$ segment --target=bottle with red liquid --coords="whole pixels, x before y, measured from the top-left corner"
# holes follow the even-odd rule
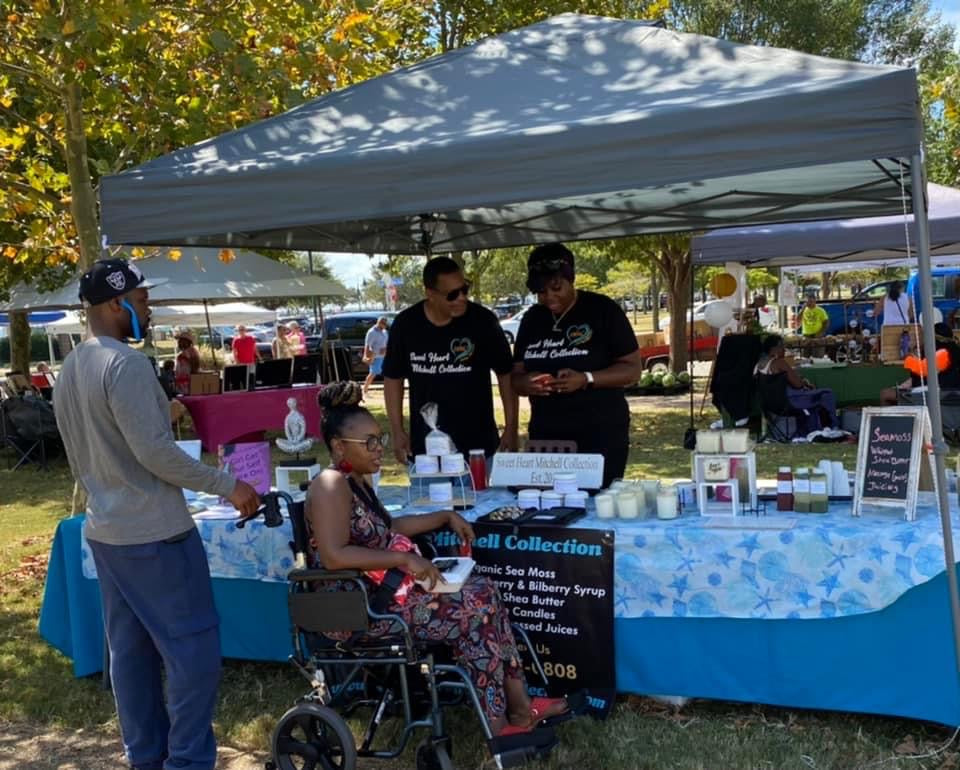
[[[487,489],[487,474],[485,454],[484,449],[471,449],[469,452],[469,467],[475,491],[481,491]]]

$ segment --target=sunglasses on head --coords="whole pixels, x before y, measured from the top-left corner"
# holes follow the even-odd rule
[[[370,435],[363,439],[339,437],[342,442],[355,443],[363,444],[368,452],[374,452],[379,447],[386,449],[389,442],[389,434],[384,434],[379,436],[375,435]]]
[[[468,281],[461,286],[446,293],[443,297],[449,302],[456,301],[461,294],[465,297],[469,296],[471,286]]]
[[[569,264],[567,260],[558,258],[549,260],[538,262],[530,266],[530,271],[542,273],[553,272],[558,271]]]

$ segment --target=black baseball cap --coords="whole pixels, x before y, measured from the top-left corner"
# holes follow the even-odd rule
[[[550,243],[539,246],[532,251],[528,259],[528,276],[526,284],[530,292],[539,293],[547,283],[556,276],[560,276],[572,282],[575,276],[575,262],[573,253],[563,245],[559,243]]]
[[[137,266],[125,259],[116,258],[96,261],[91,269],[81,276],[79,286],[79,296],[81,301],[91,305],[98,305],[115,297],[124,295],[136,288],[151,288],[164,282],[162,281],[148,281]]]

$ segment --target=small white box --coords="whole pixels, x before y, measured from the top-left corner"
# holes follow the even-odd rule
[[[308,483],[321,472],[321,466],[317,464],[306,466],[286,466],[280,465],[275,468],[275,474],[276,488],[289,494],[294,495],[300,494],[299,485],[304,482]]]
[[[457,564],[447,569],[440,570],[444,581],[436,584],[431,588],[427,588],[426,581],[416,581],[420,586],[433,593],[451,593],[461,590],[464,584],[470,575],[475,564],[474,560],[469,557],[439,557],[432,560],[436,564],[446,564],[454,560]]]

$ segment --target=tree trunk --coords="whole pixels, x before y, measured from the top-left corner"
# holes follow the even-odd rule
[[[651,272],[651,291],[653,299],[652,304],[652,326],[654,332],[660,332],[660,320],[659,316],[660,304],[660,273],[655,265]]]
[[[687,330],[687,319],[692,277],[692,261],[689,236],[656,236],[659,246],[654,261],[662,276],[668,293],[671,320],[669,333],[670,355],[670,369],[674,372],[685,371],[688,367],[689,356],[688,354],[689,342]]]
[[[96,198],[90,173],[82,103],[82,86],[76,82],[71,82],[65,87],[64,100],[66,119],[66,159],[71,188],[71,211],[78,236],[80,251],[79,265],[81,269],[89,268],[101,255],[101,239]],[[71,504],[71,513],[76,514],[85,510],[87,497],[84,489],[75,481]]]
[[[822,276],[821,287],[821,297],[825,300],[829,300],[833,289],[834,281],[838,273],[834,271],[825,271],[820,275]]]
[[[79,83],[73,82],[66,85],[64,97],[66,120],[66,157],[71,189],[71,210],[80,246],[80,258],[79,263],[82,270],[88,268],[100,257],[101,241],[97,204],[89,169],[89,163],[82,105],[82,89]]]
[[[30,330],[27,318],[27,313],[23,311],[14,311],[9,314],[9,331],[11,350],[11,369],[20,371],[29,378],[30,370]]]

